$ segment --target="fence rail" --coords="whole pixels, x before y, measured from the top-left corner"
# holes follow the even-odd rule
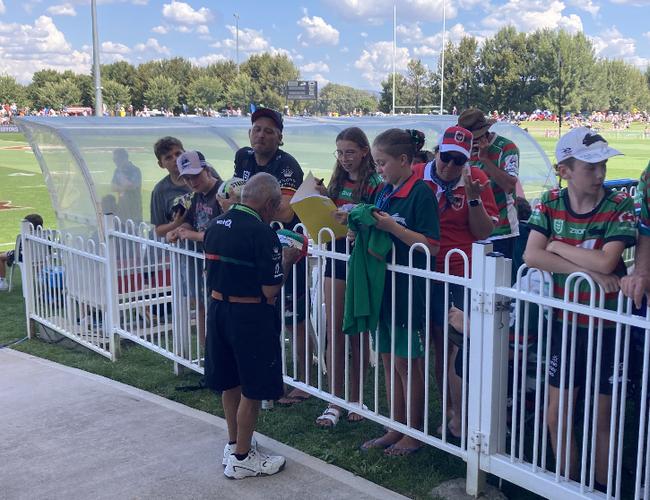
[[[616,310],[603,308],[601,291],[586,274],[571,275],[565,297],[554,297],[549,274],[523,267],[517,271],[515,285],[511,285],[511,262],[492,252],[491,244],[474,244],[471,257],[455,251],[464,263],[463,277],[449,275],[449,254],[442,273],[435,271],[424,245],[411,247],[408,266],[396,264],[394,251],[386,267],[386,286],[391,287],[382,304],[384,329],[348,336],[341,331],[343,301],[348,274],[349,244],[341,254],[326,244],[326,229],[310,245],[307,259],[295,266],[279,302],[282,316],[282,367],[285,383],[333,404],[467,461],[467,492],[475,494],[482,490],[487,472],[549,498],[647,498],[650,491],[650,410],[648,389],[650,366],[650,315],[633,314],[631,301],[619,295]],[[120,338],[133,341],[185,368],[204,373],[203,346],[208,296],[205,280],[203,253],[193,244],[172,245],[155,238],[151,228],[106,216],[101,243],[22,225],[23,285],[28,323],[33,320],[114,361],[119,355]],[[587,288],[588,304],[576,300],[580,288]],[[343,280],[331,279],[330,268],[336,275],[344,267]]]

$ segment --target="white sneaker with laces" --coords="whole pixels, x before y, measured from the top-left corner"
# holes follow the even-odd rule
[[[224,468],[227,464],[229,456],[235,452],[236,447],[236,443],[232,444],[226,443],[223,452],[222,466],[223,464]],[[254,436],[251,441],[251,449],[257,450],[257,443]]]
[[[275,474],[281,471],[284,467],[286,463],[286,459],[281,456],[269,456],[255,449],[251,448],[246,458],[240,461],[234,454],[229,456],[227,464],[223,474],[230,479],[241,479],[263,475],[267,476]]]

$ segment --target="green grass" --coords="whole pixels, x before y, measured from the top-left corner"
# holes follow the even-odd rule
[[[441,482],[465,475],[465,465],[462,460],[429,446],[409,458],[395,459],[385,457],[377,450],[362,454],[358,448],[362,442],[383,432],[381,426],[367,421],[351,424],[343,417],[336,428],[331,430],[317,428],[314,421],[325,407],[325,403],[313,397],[307,401],[289,408],[278,407],[261,413],[257,430],[262,433],[307,453],[411,498],[422,499],[431,498],[430,491]],[[223,417],[223,411],[219,398],[207,390],[188,392],[177,391],[176,387],[197,384],[199,376],[191,372],[174,377],[172,363],[144,348],[123,340],[121,357],[114,363],[67,340],[57,343],[49,343],[37,338],[15,344],[14,349],[113,379],[189,406]],[[4,293],[0,302],[0,315],[5,319],[3,328],[0,332],[0,345],[8,344],[21,339],[27,334],[21,290],[18,284],[10,294]],[[539,497],[505,482],[504,491],[509,498],[534,499]],[[496,478],[490,478],[490,482],[496,483]],[[15,273],[19,282],[19,273]]]

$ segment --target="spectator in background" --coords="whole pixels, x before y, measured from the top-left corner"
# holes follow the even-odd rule
[[[116,167],[112,180],[112,190],[117,193],[117,214],[123,222],[130,219],[137,224],[142,221],[142,201],[141,197],[142,181],[142,175],[140,169],[129,160],[129,156],[127,150],[123,148],[118,148],[113,151],[113,161]]]
[[[186,210],[173,209],[178,206],[178,199],[191,192],[191,189],[180,176],[177,165],[177,158],[185,151],[182,142],[174,137],[167,136],[158,140],[154,145],[154,151],[159,167],[167,170],[168,174],[156,184],[151,194],[150,213],[151,222],[155,227],[156,236],[163,237],[169,232],[178,227],[185,221]]]
[[[17,258],[19,262],[22,261],[22,249],[19,249],[21,253],[17,256],[15,254],[15,249],[9,251],[0,253],[0,291],[8,290],[9,285],[6,281],[6,275],[7,267],[11,267],[15,262]],[[43,218],[38,214],[28,214],[24,219],[32,224],[35,229],[43,226]]]
[[[516,145],[511,141],[490,131],[490,127],[496,122],[492,119],[488,120],[480,110],[471,108],[462,112],[458,119],[458,125],[471,131],[473,135],[473,145],[469,165],[477,167],[484,171],[490,179],[499,212],[499,220],[490,238],[494,245],[494,250],[499,252],[508,258],[512,259],[515,240],[519,233],[518,220],[514,200],[519,171],[519,151]]]

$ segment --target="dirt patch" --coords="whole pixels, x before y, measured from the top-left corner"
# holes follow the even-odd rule
[[[22,207],[13,205],[11,201],[10,200],[6,201],[4,201],[0,200],[0,210],[11,210],[23,208],[25,207]]]
[[[6,150],[25,151],[31,151],[31,147],[29,146],[2,146],[4,147],[0,147],[0,150]]]

